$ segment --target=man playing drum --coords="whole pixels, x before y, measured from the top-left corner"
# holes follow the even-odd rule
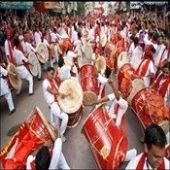
[[[64,142],[66,140],[64,136],[63,136],[65,131],[67,127],[68,121],[68,115],[62,111],[58,104],[58,98],[61,97],[61,98],[65,97],[64,94],[60,94],[58,91],[58,87],[56,82],[55,79],[55,69],[52,67],[48,67],[46,71],[46,78],[43,82],[42,87],[43,85],[43,91],[44,97],[48,105],[50,106],[51,110],[51,123],[54,127],[59,126],[59,129],[60,129],[60,134]],[[61,120],[61,124],[60,127],[59,124],[60,124],[59,120]]]
[[[152,124],[146,128],[145,131],[144,148],[144,152],[140,154],[136,157],[132,159],[129,163],[126,168],[127,170],[132,169],[141,169],[139,170],[148,169],[158,169],[156,170],[170,169],[170,162],[165,157],[165,147],[166,143],[167,143],[165,134],[161,127],[155,124]]]
[[[24,64],[28,63],[28,59],[24,56],[23,52],[19,49],[20,45],[20,40],[17,38],[15,38],[14,41],[14,55],[17,68],[17,70],[21,78],[24,79],[28,80],[29,84],[29,95],[33,95],[33,77]],[[19,94],[21,89],[19,89],[17,93]]]
[[[54,143],[54,147],[51,141],[47,141],[37,152],[37,150],[31,155],[27,158],[26,167],[27,170],[33,170],[52,169],[67,169],[69,170],[70,168],[67,163],[65,158],[62,152],[62,142],[61,138],[57,138]]]
[[[7,101],[8,105],[8,107],[10,111],[9,115],[10,115],[15,112],[15,109],[12,96],[11,91],[9,88],[8,84],[4,77],[8,75],[9,74],[6,69],[4,69],[0,64],[0,96],[4,96]]]
[[[123,116],[126,112],[128,108],[128,102],[121,97],[120,94],[117,89],[115,83],[114,83],[110,80],[109,79],[109,83],[111,86],[113,91],[114,92],[98,100],[96,103],[97,104],[109,101],[113,101],[112,105],[109,107],[108,114],[114,119],[116,119],[116,124],[119,128],[121,125]]]

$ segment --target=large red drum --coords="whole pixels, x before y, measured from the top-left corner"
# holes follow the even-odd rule
[[[117,49],[115,45],[113,43],[110,42],[106,43],[106,45],[104,49],[104,55],[106,59],[107,68],[108,66],[110,69],[114,69],[115,67],[115,60],[114,56],[117,56],[115,54]]]
[[[82,131],[86,137],[89,143],[95,159],[100,170],[101,169],[118,169],[123,161],[124,161],[127,150],[128,142],[122,130],[119,129],[115,124],[114,120],[110,118],[104,106],[100,104],[100,106],[93,110],[88,117],[83,126]]]
[[[63,56],[66,51],[68,48],[72,48],[73,46],[73,44],[72,44],[70,39],[68,38],[64,38],[60,40],[59,41],[59,45],[58,43],[59,47],[58,49],[59,51],[58,50],[59,54]]]
[[[97,97],[99,93],[99,89],[97,77],[97,71],[95,67],[96,66],[94,66],[90,64],[86,64],[81,67],[79,73],[80,71],[80,81],[83,91],[83,101],[84,105],[88,105],[88,103],[95,102],[97,99]]]
[[[169,129],[170,111],[168,107],[165,104],[163,97],[159,95],[157,91],[153,89],[149,88],[143,88],[142,90],[138,91],[132,100],[132,106],[131,104],[132,109],[137,116],[143,127],[145,128],[152,123],[155,123],[161,125],[159,126],[164,126],[163,129]]]
[[[135,71],[133,67],[129,64],[125,64],[119,69],[118,74],[118,88],[121,93],[123,97],[124,98],[128,97],[132,89],[132,80],[134,79],[133,76],[135,75]]]

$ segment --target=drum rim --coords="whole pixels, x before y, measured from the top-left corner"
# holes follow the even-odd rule
[[[21,88],[22,83],[22,79],[20,78],[19,74],[15,65],[11,63],[10,62],[7,66],[7,71],[10,71],[10,67],[16,68],[15,69],[17,73],[17,79],[18,83],[16,84],[13,82],[11,76],[8,76],[10,82],[13,88],[17,90]]]
[[[38,68],[40,64],[38,59],[36,55],[33,51],[31,51],[28,56],[28,60],[29,60],[29,56],[31,56],[31,54],[34,54],[34,57],[37,63],[34,65],[34,67],[37,66],[37,70],[38,70],[40,70]],[[37,73],[35,75],[34,72],[32,70],[31,68],[30,70],[31,66],[29,64],[29,69],[30,71],[33,76],[36,76],[40,73],[37,71]]]
[[[80,101],[79,105],[81,105],[79,107],[77,106],[73,108],[69,109],[71,108],[64,107],[64,102],[63,104],[62,100],[59,99],[58,102],[63,111],[67,113],[68,115],[71,114],[72,114],[79,110],[82,105],[83,101],[83,91],[81,86],[76,80],[70,79],[66,79],[68,80],[63,81],[60,85],[58,89],[59,93],[60,91],[63,86],[63,84],[65,84],[72,81],[73,82],[76,84],[77,84],[77,89],[78,87],[81,92],[79,99]]]
[[[48,55],[44,58],[40,57],[40,55],[37,55],[38,60],[42,63],[44,63],[48,61],[49,57],[49,53],[46,54]],[[37,45],[36,50],[36,51],[40,51],[38,49],[40,45],[42,46],[43,44],[43,48],[45,48],[48,53],[48,49],[46,45],[42,42],[41,42]]]

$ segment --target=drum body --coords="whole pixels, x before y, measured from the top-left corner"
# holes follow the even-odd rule
[[[83,114],[83,107],[81,106],[79,110],[73,113],[69,113],[68,116],[69,118],[67,127],[68,126],[69,128],[73,128],[76,127],[79,123]]]
[[[88,98],[91,98],[93,100],[97,100],[97,97],[99,92],[98,81],[96,75],[97,71],[95,67],[96,66],[94,66],[90,64],[85,64],[87,65],[83,65],[80,69],[80,80],[83,91],[83,102],[86,106],[86,101],[84,101]],[[88,97],[89,96],[91,97]]]
[[[154,123],[158,124],[164,129],[168,129],[170,128],[165,126],[170,126],[168,125],[170,124],[165,122],[169,122],[170,113],[169,112],[169,108],[165,105],[164,100],[154,89],[146,88],[141,89],[143,90],[138,91],[132,100],[132,106],[131,104],[132,109],[137,116],[143,127],[145,128],[152,123]]]
[[[121,93],[123,97],[124,98],[128,97],[132,89],[132,85],[133,75],[135,74],[135,70],[133,68],[130,64],[124,64],[118,71],[118,88]]]
[[[101,169],[118,169],[124,160],[127,149],[127,145],[128,143],[127,139],[124,134],[121,130],[117,128],[113,119],[110,118],[105,108],[101,105],[95,109],[90,113],[83,126],[82,131],[90,144],[91,149],[95,159],[100,170]]]
[[[118,57],[117,60],[117,69],[119,70],[124,64],[129,63],[130,60],[127,52],[123,51],[125,52],[121,52]]]
[[[69,38],[64,38],[60,40],[59,43],[59,51],[58,51],[60,55],[62,55],[63,56],[67,49],[72,46],[72,44]]]

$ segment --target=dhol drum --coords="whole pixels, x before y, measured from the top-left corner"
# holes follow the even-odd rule
[[[59,40],[58,47],[58,51],[60,55],[64,56],[64,55],[66,51],[69,47],[73,46],[73,44],[72,44],[70,39],[68,38],[61,38],[63,39]]]
[[[37,58],[36,54],[34,52],[30,52],[28,56],[28,60],[30,64],[29,65],[29,69],[31,73],[33,76],[38,76],[36,75],[41,74],[41,66],[38,59]]]
[[[106,59],[106,63],[108,68],[110,69],[114,69],[115,67],[115,60],[116,54],[115,56],[117,48],[116,47],[113,43],[109,42],[107,43],[106,44],[106,45],[104,49],[104,55]]]
[[[165,131],[167,131],[169,128],[170,119],[169,121],[170,115],[169,108],[166,106],[164,100],[162,96],[160,96],[156,90],[149,88],[144,88],[137,92],[137,94],[133,97],[131,107],[134,112],[137,116],[143,127],[145,128],[152,123],[155,123],[160,125],[164,130]],[[164,132],[166,133],[168,132]]]
[[[96,162],[100,170],[101,169],[118,169],[123,161],[124,161],[127,150],[128,143],[127,138],[124,134],[122,130],[121,130],[116,126],[114,121],[108,114],[104,106],[100,105],[90,113],[83,126],[82,131],[86,137],[89,143]]]
[[[46,63],[48,61],[49,57],[49,52],[47,47],[46,44],[41,42],[41,44],[40,42],[36,48],[37,53],[38,51],[38,56],[37,54],[38,60],[42,63]]]
[[[11,63],[9,63],[7,67],[7,71],[10,73],[14,73],[12,74],[8,74],[8,79],[10,83],[10,87],[11,86],[15,89],[17,90],[21,88],[22,84],[22,79],[20,77],[16,67]]]
[[[132,89],[132,80],[134,79],[133,76],[135,75],[135,71],[133,67],[129,64],[124,64],[118,71],[118,88],[121,93],[123,97],[124,98],[128,97]]]
[[[119,70],[124,64],[129,63],[130,59],[127,52],[124,51],[120,53],[117,59],[117,69]]]
[[[97,71],[95,67],[96,66],[94,66],[90,64],[85,64],[87,65],[83,65],[80,69],[79,74],[80,72],[80,80],[83,91],[83,104],[86,105],[90,105],[90,104],[95,102],[97,101],[97,97],[99,93],[99,90],[97,76]]]
[[[27,119],[21,125],[19,129],[13,136],[7,144],[1,151],[0,155],[1,163],[3,169],[26,169],[25,164],[26,166],[26,161],[29,154],[36,150],[37,150],[37,148],[44,144],[46,141],[51,140],[55,141],[58,135],[57,131],[55,132],[48,123],[46,119],[39,109],[38,107],[35,107],[33,111]]]
[[[69,127],[71,128],[77,126],[81,119],[83,111],[82,103],[83,101],[83,92],[81,86],[78,81],[72,79],[68,79],[61,83],[59,87],[59,92],[64,94],[67,96],[64,98],[59,98],[58,101],[60,106],[64,112],[68,114],[69,117],[68,126]]]

